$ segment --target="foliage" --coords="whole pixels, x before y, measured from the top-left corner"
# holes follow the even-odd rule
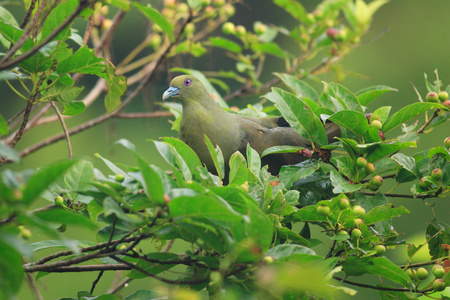
[[[135,2],[113,1],[109,4],[70,0],[61,3],[31,5],[22,26],[4,7],[0,11],[0,40],[6,50],[0,63],[1,77],[26,103],[17,123],[0,116],[0,134],[5,136],[5,144],[0,143],[1,163],[12,162],[59,139],[66,138],[69,145],[71,135],[116,116],[150,81],[162,63],[172,57],[205,56],[211,47],[223,49],[236,61],[236,69],[212,73],[178,67],[172,70],[193,74],[203,81],[220,105],[228,108],[227,100],[237,96],[263,94],[271,106],[255,105],[235,112],[252,116],[282,115],[290,125],[314,144],[312,158],[294,166],[284,166],[277,178],[269,174],[256,151],[248,147],[246,153],[236,153],[230,158],[228,179],[221,151],[207,140],[218,176],[208,172],[192,149],[174,137],[152,142],[170,167],[169,172],[147,162],[130,141],[122,139],[117,143],[128,149],[136,159],[136,166],[123,166],[96,155],[111,171],[105,175],[87,160],[67,160],[35,170],[16,172],[6,169],[0,173],[0,298],[14,298],[24,283],[25,274],[37,273],[35,281],[53,272],[101,272],[89,291],[79,291],[76,299],[93,299],[96,284],[105,271],[127,271],[126,278],[109,293],[95,299],[122,299],[117,293],[129,280],[153,278],[177,289],[139,290],[123,299],[198,297],[201,290],[212,298],[310,299],[339,297],[342,292],[353,295],[357,292],[348,285],[377,289],[381,299],[405,299],[443,290],[450,282],[448,274],[436,273],[436,281],[424,280],[424,270],[411,271],[420,266],[442,265],[449,271],[450,225],[436,219],[431,220],[425,231],[431,261],[414,264],[410,261],[424,245],[409,244],[393,227],[393,219],[409,212],[407,207],[392,205],[392,197],[421,199],[430,207],[450,193],[450,155],[448,146],[431,145],[427,150],[411,155],[402,150],[416,147],[421,135],[447,122],[450,116],[448,101],[444,95],[436,101],[423,102],[422,97],[396,112],[386,105],[368,113],[367,105],[383,94],[395,89],[385,86],[375,86],[353,93],[339,83],[326,82],[322,91],[316,91],[304,80],[332,70],[358,43],[369,27],[372,16],[385,1],[324,0],[313,13],[308,13],[298,1],[274,0],[275,4],[286,10],[298,22],[292,29],[256,22],[252,32],[228,21],[235,9],[231,1],[189,1],[182,3],[167,1],[158,9]],[[131,9],[139,11],[153,23],[149,37],[116,67],[108,60],[107,41],[125,13]],[[66,133],[48,139],[19,153],[13,149],[27,130],[32,109],[37,106],[43,112],[52,105]],[[104,100],[107,114],[68,130],[61,114],[80,115],[91,101],[76,101],[84,88],[77,85],[81,73],[100,77],[96,92],[109,88]],[[262,67],[269,56],[283,60],[286,67],[269,82],[261,82]],[[73,240],[63,236],[67,226],[82,226],[96,233],[97,241]],[[341,126],[342,134],[337,143],[328,144],[322,124],[331,121]],[[87,32],[82,39],[70,25],[76,16],[90,19]],[[387,251],[401,251],[406,248],[409,257],[400,267],[383,254]],[[287,37],[302,51],[300,56],[281,47],[275,38],[280,35]],[[450,91],[438,80],[431,82],[425,77],[427,92]],[[385,186],[391,183],[410,186],[410,194],[396,194]],[[298,148],[278,146],[265,151],[264,155],[280,152],[298,152]],[[113,23],[103,17],[108,6],[119,8]],[[177,117],[173,127],[178,129],[180,111],[177,105],[169,103],[165,106]],[[308,69],[299,68],[316,56],[322,57],[320,63]],[[138,52],[149,45],[154,51],[143,59],[136,59]],[[234,80],[243,85],[232,93],[224,79]],[[364,283],[368,275],[376,275],[382,280],[379,285]],[[209,35],[220,26],[231,38]],[[172,243],[185,245],[184,253],[172,252]],[[158,246],[149,252],[144,244],[148,239]],[[90,35],[98,43],[91,49],[86,44]],[[223,98],[212,84],[230,92]],[[39,241],[28,243],[35,231],[40,233]],[[51,203],[46,206],[34,208],[43,199]],[[323,234],[314,236],[313,226],[320,228]],[[52,253],[38,259],[43,249]],[[417,129],[418,118],[424,116],[423,124]],[[336,80],[344,75],[336,67]],[[322,254],[319,245],[326,245],[327,251]],[[24,93],[9,82],[16,81]],[[120,101],[128,87],[129,93]],[[7,136],[17,126],[17,131]]]

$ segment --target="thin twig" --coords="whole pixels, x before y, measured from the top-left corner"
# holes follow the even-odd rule
[[[114,283],[108,291],[107,293],[110,294],[114,294],[121,290],[123,288],[127,286],[129,282],[133,280],[133,279],[128,277],[128,278],[123,279],[120,283],[116,285]]]
[[[169,117],[174,115],[171,112],[167,111],[155,111],[153,112],[133,113],[120,113],[115,115],[114,118],[123,118],[127,119],[144,118],[152,118]]]
[[[20,26],[21,29],[24,29],[26,25],[27,25],[34,10],[35,6],[37,0],[32,0],[25,16]]]
[[[361,283],[350,281],[346,279],[335,276],[333,276],[333,279],[352,285],[371,289],[389,291],[407,292],[411,292],[411,290],[407,288],[394,288],[381,286],[377,286]],[[420,293],[425,293],[433,290],[433,288],[429,288],[429,289],[419,291],[415,291],[415,292]]]
[[[21,55],[14,59],[10,60],[6,55],[0,63],[0,70],[4,70],[19,63],[24,60],[31,56],[44,46],[46,45],[56,37],[63,29],[70,24],[87,5],[87,0],[84,4],[80,4],[74,12],[66,19],[51,33],[40,43]]]
[[[70,266],[72,265],[67,266],[55,267],[43,268],[40,271],[56,273],[77,272],[89,272],[98,271],[102,272],[107,271],[130,270],[133,269],[128,266],[124,264],[104,264],[100,265],[90,265]]]
[[[432,121],[433,120],[438,116],[438,112],[437,109],[435,109],[432,116],[418,129],[416,133],[419,134],[424,132],[426,128]]]
[[[54,109],[59,120],[61,124],[66,138],[68,149],[69,156],[69,160],[72,160],[73,155],[72,148],[71,144],[70,137],[68,130],[63,117],[60,112],[56,104],[52,100],[51,104]]]
[[[26,273],[27,281],[34,293],[35,298],[38,300],[44,300],[44,299],[41,294],[39,290],[36,285],[34,280],[29,273]]]

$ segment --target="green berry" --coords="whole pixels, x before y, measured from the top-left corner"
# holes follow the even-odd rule
[[[358,205],[355,205],[353,208],[353,214],[358,217],[363,217],[366,213],[365,209],[362,207]]]
[[[339,199],[338,205],[341,210],[343,210],[347,209],[350,205],[349,200],[345,198],[340,198],[342,199]]]
[[[440,265],[435,265],[434,267],[433,265],[432,271],[433,275],[437,278],[441,278],[445,275],[445,271],[443,267]]]
[[[240,25],[236,26],[236,35],[237,37],[241,37],[245,36],[246,32],[246,28],[244,27],[245,26]]]
[[[382,123],[378,120],[374,120],[369,124],[372,126],[378,129],[379,130],[381,130],[382,126]]]
[[[413,269],[408,269],[407,268],[406,273],[410,279],[415,280],[416,278],[416,271]]]
[[[59,206],[63,206],[64,205],[64,201],[63,197],[59,196],[57,196],[54,200],[55,205]]]
[[[426,189],[430,188],[432,184],[429,180],[431,178],[428,176],[424,176],[426,177],[422,177],[419,181],[419,185],[422,189]]]
[[[371,174],[375,172],[375,167],[373,163],[367,163],[366,168],[365,166],[365,171],[369,174]]]
[[[386,251],[386,247],[383,245],[377,245],[374,247],[374,251],[375,250],[377,255],[383,255]]]
[[[267,26],[261,23],[258,23],[254,26],[254,30],[257,35],[261,35],[265,33],[267,29]]]
[[[225,18],[229,18],[232,17],[235,13],[235,9],[233,5],[231,4],[227,4],[223,6],[224,7],[220,10],[220,14]]]
[[[446,288],[446,282],[442,279],[438,278],[433,281],[433,289],[436,291],[441,292],[439,291],[444,291]]]
[[[115,179],[116,182],[123,182],[125,178],[124,174],[119,173],[117,174],[116,174],[114,179]]]
[[[207,6],[211,4],[211,0],[201,0],[200,2],[202,6]]]
[[[383,182],[383,178],[381,176],[377,175],[376,175],[371,179],[370,184],[376,187],[380,187],[381,186]]]
[[[367,187],[372,191],[377,191],[379,188],[380,187],[372,184],[369,184]]]
[[[274,259],[272,256],[264,256],[263,259],[264,263],[269,264],[273,264],[275,260]]]
[[[426,96],[426,100],[429,102],[439,102],[439,95],[435,92],[429,92]]]
[[[443,177],[443,173],[441,169],[437,168],[435,168],[431,173],[431,177],[436,180],[441,180]]]
[[[438,95],[439,99],[439,100],[443,101],[447,100],[449,96],[447,92],[445,91],[440,91]]]
[[[441,104],[447,108],[450,109],[450,100],[446,100],[441,103]]]
[[[188,37],[192,37],[195,31],[195,23],[194,25],[191,21],[190,23],[186,24],[184,31],[185,33]]]
[[[367,160],[366,159],[362,157],[358,157],[356,161],[356,166],[359,168],[365,168],[367,164]]]
[[[214,0],[213,3],[214,6],[219,7],[224,5],[225,4],[225,0]]]
[[[450,137],[447,137],[444,141],[444,145],[446,149],[450,149]]]
[[[428,271],[424,268],[422,267],[418,269],[417,268],[416,275],[419,280],[423,280],[427,278],[428,276]]]
[[[357,218],[354,220],[354,224],[358,227],[363,224],[364,224],[364,222],[361,218]]]
[[[236,32],[235,26],[234,24],[230,22],[227,22],[223,24],[222,29],[223,33],[228,34],[235,34]]]
[[[19,227],[18,225],[19,232],[19,236],[26,240],[30,239],[32,236],[32,234],[30,230],[26,228],[22,225],[20,225]]]
[[[329,216],[330,212],[330,207],[325,205],[321,205],[316,208],[318,214],[324,216]]]
[[[352,238],[359,239],[361,237],[362,233],[360,229],[356,228],[352,230],[351,234]]]

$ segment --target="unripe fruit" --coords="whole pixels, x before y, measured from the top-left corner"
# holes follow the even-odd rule
[[[380,187],[372,184],[369,184],[368,187],[371,191],[377,191],[379,188]]]
[[[375,167],[373,163],[367,163],[367,165],[365,167],[365,171],[369,174],[371,174],[375,172]]]
[[[228,34],[235,34],[236,32],[235,26],[234,24],[230,22],[227,22],[223,24],[222,29],[223,33]]]
[[[222,14],[225,18],[229,18],[232,17],[235,13],[235,9],[233,5],[231,4],[227,4],[223,6],[224,7],[220,10],[221,16]]]
[[[450,100],[446,100],[441,103],[441,104],[447,108],[450,109]]]
[[[237,26],[236,27],[236,36],[239,37],[243,37],[246,33],[246,28],[244,26],[240,25],[239,25]]]
[[[165,0],[164,3],[166,7],[173,8],[175,7],[175,0]]]
[[[163,199],[164,197],[164,201],[166,204],[170,203],[171,200],[169,195],[165,194],[164,193]]]
[[[342,230],[338,232],[337,235],[337,236],[341,236],[348,235],[348,232],[344,230]]]
[[[440,91],[438,95],[439,99],[439,100],[443,101],[447,100],[449,96],[447,92],[445,91]]]
[[[213,3],[214,6],[219,7],[224,5],[225,4],[225,0],[214,0]]]
[[[444,141],[444,145],[446,149],[450,149],[450,137],[447,137]]]
[[[382,123],[378,120],[374,120],[369,124],[372,126],[378,129],[379,130],[381,130],[382,126]]]
[[[428,276],[428,271],[424,268],[422,267],[418,269],[417,268],[416,275],[419,280],[423,280],[427,278]]]
[[[265,33],[267,29],[267,26],[261,23],[257,23],[259,24],[256,24],[254,30],[257,35],[261,35]]]
[[[408,269],[407,268],[406,273],[410,279],[414,280],[415,278],[416,280],[416,271],[413,269]]]
[[[364,224],[364,221],[362,219],[358,218],[357,217],[354,221],[354,224],[358,227],[363,224]]]
[[[351,233],[352,238],[360,239],[358,238],[360,238],[362,234],[361,230],[356,228],[357,229],[353,229]]]
[[[201,0],[201,4],[202,6],[206,6],[211,4],[211,0]]]
[[[385,136],[383,132],[382,131],[378,131],[380,132],[378,133],[381,139],[381,140],[385,140]]]
[[[377,175],[376,175],[371,179],[370,184],[375,186],[377,187],[381,186],[383,182],[383,178],[381,176]]]
[[[63,224],[65,223],[61,224],[61,226],[56,229],[60,232],[65,232],[67,228],[67,224]]]
[[[177,12],[177,13],[184,14],[185,14],[189,12],[189,6],[185,3],[179,3],[176,8]]]
[[[30,230],[26,228],[22,225],[20,225],[19,227],[18,225],[19,232],[19,236],[26,240],[30,239],[32,236],[32,234]]]
[[[363,217],[366,213],[365,209],[362,207],[358,205],[357,205],[353,207],[353,214],[358,217]]]
[[[424,176],[426,177],[422,177],[419,181],[419,186],[424,189],[426,189],[430,188],[432,184],[431,182],[427,180],[430,177],[428,176]]]
[[[54,200],[55,205],[62,206],[64,205],[64,201],[63,197],[59,196],[57,196]]]
[[[116,174],[114,179],[115,179],[116,182],[123,182],[125,178],[124,174],[119,173],[117,174]]]
[[[211,18],[211,19],[215,17],[217,12],[216,11],[212,6],[207,6],[204,11],[205,15],[207,18]]]
[[[107,30],[112,26],[113,22],[111,19],[104,19],[101,24],[101,31],[103,31],[103,32]]]
[[[195,25],[193,23],[190,23],[186,24],[184,31],[188,37],[192,37],[195,31]]]
[[[247,180],[246,182],[245,182],[238,187],[242,188],[240,189],[247,193],[249,192],[249,185]]]
[[[350,205],[349,200],[345,198],[341,198],[338,203],[339,208],[342,210],[347,209]]]
[[[445,275],[445,271],[443,267],[440,265],[435,265],[434,267],[433,265],[432,271],[433,275],[437,278],[441,278]]]
[[[377,245],[374,247],[374,251],[375,250],[377,255],[383,255],[386,251],[386,247],[383,245]]]
[[[431,173],[431,177],[436,180],[441,180],[443,177],[443,173],[441,169],[438,168],[434,169]]]
[[[358,168],[362,168],[366,167],[367,163],[367,160],[366,159],[362,157],[358,157],[356,161],[356,165]]]
[[[303,157],[304,156],[306,158],[311,158],[312,156],[312,154],[310,150],[308,149],[302,149],[304,150],[300,150]]]
[[[330,212],[330,207],[325,205],[321,205],[316,208],[318,214],[324,216],[329,216]]]
[[[264,263],[269,264],[273,264],[274,262],[274,258],[271,256],[264,256],[263,259]]]
[[[435,279],[433,282],[433,289],[436,291],[441,292],[439,291],[444,291],[446,288],[446,284],[444,280],[439,278],[440,279]]]
[[[435,92],[429,92],[426,96],[426,100],[429,102],[439,102],[439,95]]]
[[[332,28],[328,28],[326,31],[326,34],[329,38],[334,39],[335,39],[336,35],[338,34],[338,30],[334,28],[330,27]]]

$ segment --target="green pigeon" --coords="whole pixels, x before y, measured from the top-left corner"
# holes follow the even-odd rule
[[[200,80],[190,75],[183,75],[175,77],[171,82],[170,86],[163,94],[163,100],[170,98],[178,99],[182,105],[182,114],[179,131],[179,138],[194,150],[210,172],[216,173],[215,167],[204,140],[204,135],[208,136],[214,146],[219,146],[223,154],[226,166],[233,152],[240,151],[245,157],[247,143],[261,155],[264,150],[274,146],[287,145],[311,148],[311,142],[301,136],[281,117],[252,117],[239,115],[225,111],[216,103]],[[262,165],[268,165],[268,171],[274,175],[278,174],[281,166],[295,164],[305,160],[305,156],[298,153],[282,153],[268,155],[262,158]],[[325,127],[330,143],[334,137],[340,136],[340,127],[333,123],[326,123]]]

